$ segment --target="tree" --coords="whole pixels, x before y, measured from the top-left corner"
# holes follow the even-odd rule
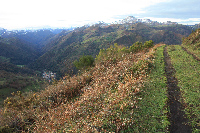
[[[139,42],[139,41],[135,43],[131,46],[130,46],[129,50],[132,52],[137,52],[141,50],[142,48],[142,42]]]
[[[152,40],[148,40],[150,41],[146,41],[144,44],[144,47],[147,48],[149,48],[153,46],[154,42]]]
[[[84,70],[88,68],[88,67],[92,67],[94,64],[94,58],[90,55],[85,55],[87,56],[84,55],[80,57],[78,62],[77,60],[73,62],[73,63],[77,69],[81,70],[82,68]]]

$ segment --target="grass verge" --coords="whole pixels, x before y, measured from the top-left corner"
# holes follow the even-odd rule
[[[169,51],[168,52],[168,53],[171,58],[172,63],[176,71],[176,73],[175,75],[178,80],[178,86],[179,86],[181,90],[183,103],[185,103],[185,112],[187,116],[190,121],[190,124],[193,128],[193,132],[200,132],[200,101],[199,103],[200,97],[199,93],[200,85],[200,66],[198,61],[197,61],[190,55],[186,52],[182,50],[181,46],[175,45],[177,46],[168,46]]]
[[[169,122],[167,118],[168,109],[166,105],[167,103],[167,92],[166,81],[164,65],[164,60],[163,52],[164,46],[160,46],[162,47],[158,47],[156,51],[155,56],[156,57],[154,61],[155,68],[151,70],[151,72],[146,80],[143,88],[139,97],[143,97],[142,98],[139,102],[137,113],[134,114],[136,118],[138,114],[138,118],[136,119],[138,126],[136,126],[140,129],[134,131],[139,132],[167,132],[167,129],[170,123]]]

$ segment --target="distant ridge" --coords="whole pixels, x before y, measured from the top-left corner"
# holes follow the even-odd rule
[[[179,24],[177,22],[173,22],[169,21],[161,23],[156,21],[153,21],[149,19],[139,19],[135,17],[131,16],[127,16],[129,17],[124,18],[126,19],[120,20],[117,22],[115,23],[118,24],[125,24],[132,23],[130,24],[139,23],[144,23],[152,25],[174,25]]]

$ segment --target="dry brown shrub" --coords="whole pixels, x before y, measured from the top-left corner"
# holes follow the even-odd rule
[[[119,112],[124,113],[128,110],[133,114],[133,108],[137,108],[137,101],[134,97],[140,90],[143,85],[143,80],[147,75],[149,64],[153,62],[154,55],[155,49],[161,45],[155,45],[154,48],[149,49],[148,52],[143,51],[136,53],[129,53],[124,54],[122,58],[114,63],[112,60],[107,60],[104,62],[99,62],[95,67],[81,75],[71,77],[67,76],[58,82],[56,86],[53,85],[48,87],[43,91],[34,94],[36,98],[34,103],[27,105],[32,109],[27,109],[23,110],[31,116],[25,115],[17,115],[19,112],[10,108],[9,109],[8,113],[12,114],[13,120],[15,117],[20,118],[22,122],[30,117],[34,120],[34,124],[26,125],[27,129],[33,132],[103,132],[108,132],[108,130],[102,126],[106,125],[104,124],[106,119],[108,124],[113,126],[112,132],[118,132],[126,127],[124,126],[135,122],[130,118],[122,118]],[[129,68],[137,64],[142,61],[141,66],[138,70],[137,74],[132,73]],[[4,123],[9,123],[12,119],[8,119],[9,121]],[[6,111],[6,108],[3,110]]]

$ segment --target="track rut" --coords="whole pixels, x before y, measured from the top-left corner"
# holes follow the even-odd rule
[[[166,75],[167,79],[168,95],[168,107],[170,108],[169,119],[169,120],[171,124],[169,128],[170,133],[190,133],[192,132],[192,128],[186,123],[188,123],[188,119],[186,119],[185,114],[183,110],[184,109],[180,101],[181,94],[180,89],[177,85],[178,84],[178,80],[176,79],[174,75],[175,75],[175,70],[172,65],[171,63],[171,59],[168,54],[167,49],[167,47],[165,47],[164,52],[165,70]]]

